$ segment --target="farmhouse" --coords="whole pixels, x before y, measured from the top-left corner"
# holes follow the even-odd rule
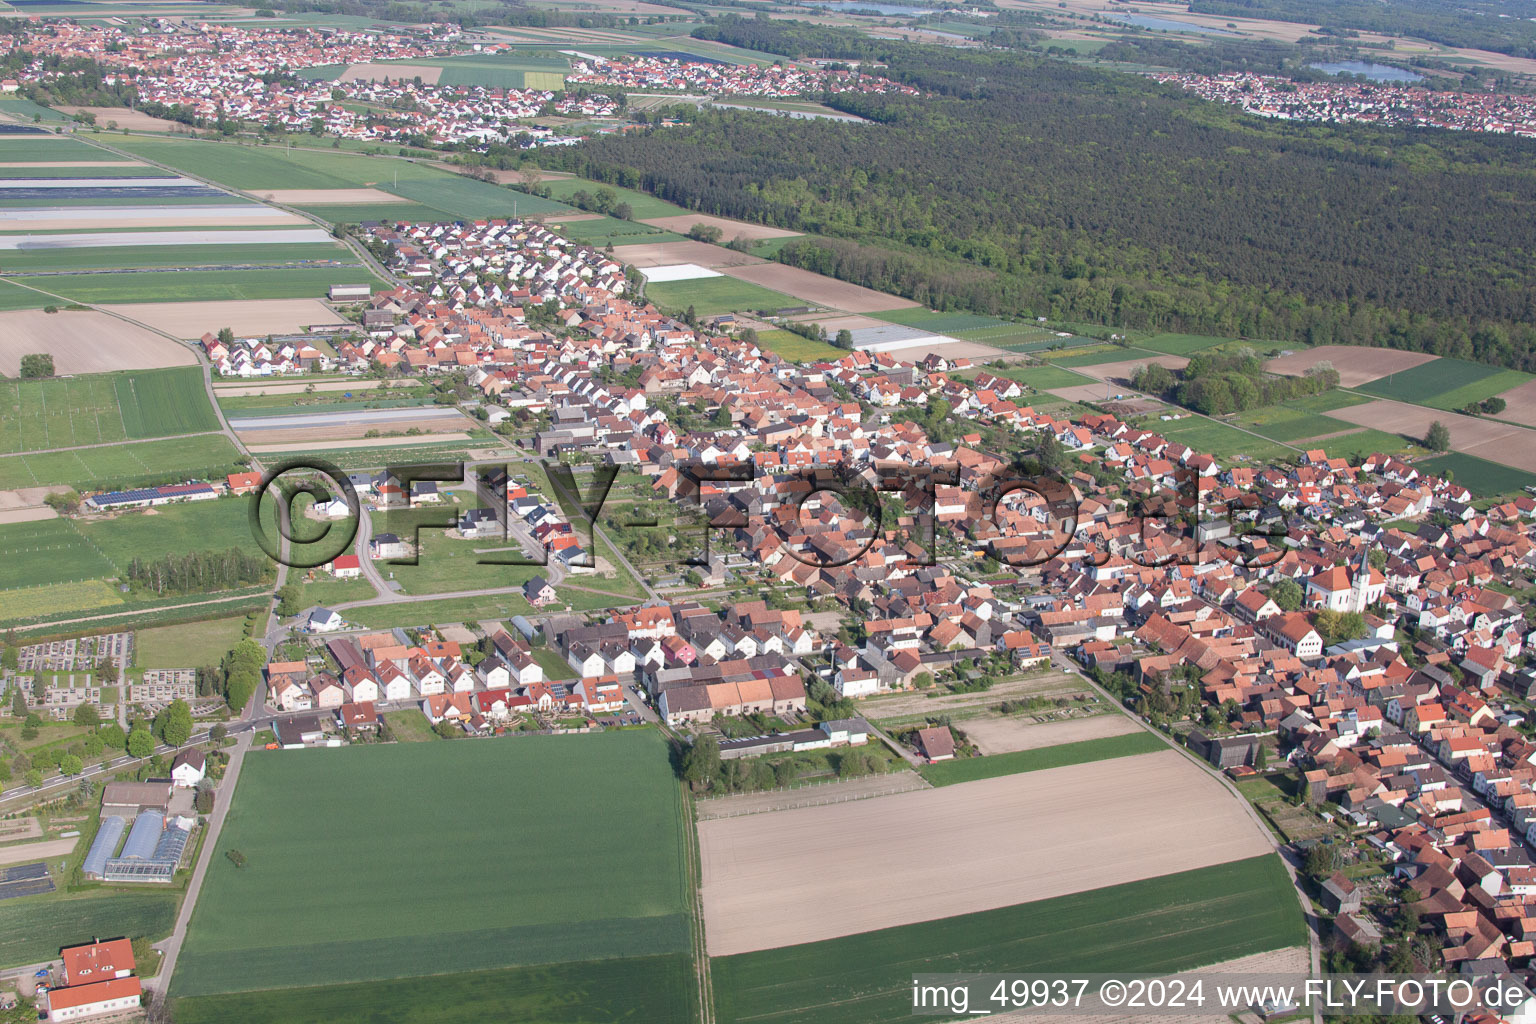
[[[173,761],[171,774],[174,786],[184,788],[195,787],[206,775],[206,757],[200,749],[189,748],[181,751]]]
[[[140,981],[135,977],[125,977],[50,990],[47,994],[48,1012],[47,1019],[51,1021],[72,1021],[110,1014],[126,1013],[140,1006],[142,993]]]

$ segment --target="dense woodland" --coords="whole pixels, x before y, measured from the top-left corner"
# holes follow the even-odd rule
[[[166,594],[213,591],[260,583],[270,578],[272,566],[269,559],[236,548],[223,551],[202,551],[168,555],[162,558],[148,561],[135,558],[130,563],[125,578],[137,588],[159,594]]]
[[[830,104],[878,123],[863,125],[711,110],[690,113],[691,125],[597,138],[554,157],[581,174],[647,191],[691,209],[799,230],[813,236],[784,245],[779,260],[946,308],[1231,336],[1393,346],[1536,370],[1536,292],[1532,276],[1536,170],[1531,141],[1497,136],[1284,123],[1253,118],[1135,76],[996,51],[965,51],[875,41],[890,57],[888,75],[921,88],[922,98],[846,94],[826,98]],[[767,50],[796,51],[811,45],[836,58],[848,34],[805,25],[727,18],[709,27],[711,37]]]
[[[1272,376],[1265,373],[1263,359],[1252,349],[1243,348],[1230,352],[1217,351],[1196,353],[1182,370],[1173,371],[1155,362],[1138,369],[1132,380],[1132,386],[1147,393],[1166,397],[1206,415],[1224,415],[1267,406],[1325,392],[1337,386],[1341,377],[1331,365],[1320,363],[1301,376]]]

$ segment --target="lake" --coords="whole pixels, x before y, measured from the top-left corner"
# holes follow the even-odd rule
[[[1189,32],[1201,34],[1236,36],[1238,33],[1197,24],[1139,14],[1116,12],[1105,12],[1100,15],[1107,20],[1129,25],[1156,30]]]
[[[1362,75],[1375,82],[1388,83],[1409,83],[1423,80],[1424,76],[1414,72],[1388,65],[1351,60],[1352,61],[1308,64],[1311,68],[1331,74],[1345,74]]]

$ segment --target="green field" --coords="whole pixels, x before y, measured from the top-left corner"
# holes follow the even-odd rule
[[[931,310],[921,306],[914,306],[889,311],[870,314],[873,318],[901,325],[921,328],[936,333],[945,334],[962,331],[993,330],[1015,326],[997,318],[963,312],[944,312]]]
[[[1294,450],[1277,442],[1267,441],[1228,424],[1187,414],[1181,420],[1165,422],[1155,418],[1144,422],[1145,427],[1164,437],[1220,459],[1246,456],[1249,460],[1268,461],[1283,459],[1294,454]]]
[[[711,959],[717,1021],[723,1024],[883,1024],[910,1017],[913,973],[1044,973],[1073,971],[1173,973],[1226,960],[1306,943],[1306,931],[1288,875],[1276,856],[1264,856],[1021,905],[806,944]]]
[[[662,243],[682,240],[684,236],[635,221],[604,216],[594,220],[561,222],[550,225],[552,229],[565,238],[595,247]]]
[[[219,499],[166,505],[151,509],[126,511],[106,519],[82,521],[77,524],[81,536],[122,571],[135,559],[152,560],[169,554],[193,551],[223,551],[235,547],[248,551],[254,550],[246,500],[238,497],[226,497]]]
[[[334,261],[355,264],[355,255],[340,245],[316,242],[248,244],[102,246],[21,250],[8,250],[0,255],[0,269],[9,274],[46,271],[147,268],[152,267],[215,267],[235,265],[274,265],[304,262]],[[49,288],[51,276],[35,281],[39,287]]]
[[[581,178],[572,178],[548,181],[543,183],[555,200],[566,200],[580,190],[591,194],[600,188],[606,188],[615,193],[619,201],[631,205],[634,219],[641,220],[687,214],[694,212],[659,199],[643,192]]]
[[[1375,429],[1359,429],[1337,437],[1316,441],[1307,441],[1305,447],[1320,447],[1332,458],[1344,458],[1353,463],[1358,463],[1366,456],[1377,452],[1390,453],[1413,453],[1418,450],[1414,442],[1399,435]]]
[[[295,208],[316,216],[332,224],[360,224],[374,222],[386,223],[405,222],[435,222],[445,218],[442,211],[417,203],[402,202],[397,204],[388,203],[349,205],[321,204],[310,204],[296,205]]]
[[[1163,333],[1155,335],[1148,339],[1136,341],[1137,347],[1163,353],[1178,355],[1186,355],[1236,340],[1227,338],[1182,334]]]
[[[1045,328],[1030,324],[1007,324],[1002,326],[960,330],[949,332],[953,337],[1014,351],[1031,350],[1056,340],[1053,334]]]
[[[1536,476],[1504,465],[1461,453],[1450,453],[1417,462],[1415,466],[1423,472],[1439,475],[1451,474],[1456,482],[1462,484],[1479,496],[1484,497],[1518,493],[1527,486],[1536,485]]]
[[[97,579],[116,574],[113,564],[87,543],[69,520],[55,519],[35,522],[0,525],[0,591],[35,586],[43,582],[60,583]]]
[[[33,162],[27,165],[0,167],[0,179],[29,179],[43,177],[54,179],[65,178],[97,178],[108,176],[114,178],[131,177],[163,177],[166,171],[148,165],[113,167],[85,166],[72,166],[42,162]],[[95,151],[89,159],[82,157],[85,164],[108,158],[113,155]],[[17,163],[22,161],[5,161]]]
[[[700,317],[742,311],[773,310],[806,305],[803,301],[749,282],[726,276],[645,285],[645,297],[659,307],[680,312],[691,306]]]
[[[192,668],[215,664],[244,637],[244,619],[241,615],[226,618],[139,630],[135,638],[135,666],[139,668]]]
[[[685,868],[682,797],[659,732],[639,730],[586,735],[254,753],[248,756],[219,847],[244,853],[244,868],[216,854],[196,907],[173,984],[175,996],[201,996],[666,954],[685,954],[690,948],[690,890]],[[569,993],[512,986],[521,998],[544,1000]],[[685,999],[687,989],[654,997]]]
[[[114,375],[89,375],[76,377],[41,380],[6,380],[0,383],[0,452],[9,453],[127,440],[128,436]]]
[[[572,211],[566,204],[510,189],[506,187],[445,172],[438,172],[440,177],[425,179],[408,179],[403,176],[397,185],[383,184],[380,188],[421,204],[430,206],[456,217],[527,216],[548,213]]]
[[[934,786],[943,786],[1008,775],[1154,752],[1166,749],[1166,743],[1157,736],[1141,731],[1124,735],[1087,740],[1026,750],[953,760],[927,765],[919,769],[919,773]]]
[[[379,284],[379,279],[361,265],[328,267],[245,270],[154,271],[144,272],[54,275],[38,281],[49,291],[80,303],[117,303],[241,299],[295,298],[324,298],[330,285],[357,283]]]
[[[39,486],[68,485],[78,488],[110,486],[119,488],[173,482],[172,478],[223,476],[240,468],[235,464],[239,453],[225,436],[213,433],[191,437],[108,445],[104,447],[39,454],[0,456],[0,490]]]
[[[655,1022],[659,1024],[690,1024],[697,1020],[698,1002],[691,958],[684,954],[664,955],[520,967],[374,982],[175,999],[177,1024],[385,1024],[595,1024]]]
[[[1361,386],[1355,390],[1379,397],[1450,410],[1458,409],[1468,404],[1503,392],[1535,378],[1530,375],[1480,363],[1442,357],[1389,375]]]
[[[6,311],[28,309],[37,309],[56,302],[50,297],[0,278],[0,311]]]
[[[208,399],[201,367],[189,366],[163,370],[138,372],[116,377],[116,391],[128,437],[136,439],[220,430],[219,420]]]
[[[401,710],[384,712],[382,717],[396,739],[401,742],[430,742],[440,739],[423,712],[414,708]]]
[[[56,958],[61,947],[120,936],[160,938],[171,934],[180,893],[96,889],[78,894],[58,893],[0,901],[0,968],[40,962]]]
[[[836,361],[849,353],[830,345],[809,339],[788,330],[775,329],[757,332],[758,342],[761,347],[776,353],[786,360],[795,362]]]
[[[1114,345],[1093,344],[1064,350],[1059,354],[1053,353],[1042,355],[1054,365],[1065,367],[1080,367],[1127,361],[1133,361],[1146,355],[1138,350]]]
[[[120,159],[111,154],[68,137],[6,134],[0,137],[0,162],[31,162],[40,163],[112,160]],[[0,111],[8,110],[7,101],[0,101]]]
[[[197,176],[260,195],[261,189],[320,189],[353,188],[391,182],[396,174],[403,180],[409,177],[430,178],[446,176],[446,172],[397,159],[376,159],[360,154],[337,151],[320,151],[206,141],[170,140],[150,137],[131,136],[113,139],[114,147]]]

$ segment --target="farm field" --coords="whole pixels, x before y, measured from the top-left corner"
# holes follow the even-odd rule
[[[700,822],[699,832],[707,945],[712,956],[751,952],[992,909],[1254,856],[1271,850],[1242,803],[1177,750],[1164,750],[862,800]],[[818,849],[818,871],[799,875],[793,888],[753,884],[754,879],[778,876],[800,862],[810,843]],[[1094,857],[1080,856],[1086,836],[1093,836]],[[945,854],[958,848],[967,851],[963,861]]]
[[[598,188],[607,188],[615,193],[619,201],[630,204],[635,220],[647,220],[666,217],[693,215],[690,211],[643,192],[581,178],[566,178],[542,182],[543,186],[548,188],[552,198],[558,200],[569,200],[576,192],[583,191],[593,194]]]
[[[48,297],[36,292],[0,278],[0,311],[10,311],[39,309],[53,301]]]
[[[77,248],[57,248],[6,250],[0,256],[0,265],[10,274],[62,271],[167,267],[189,268],[333,261],[355,265],[355,255],[342,246],[326,243],[255,243],[232,244],[85,246]],[[53,279],[51,275],[31,281],[46,290]]]
[[[809,362],[840,359],[847,353],[829,344],[812,340],[788,330],[775,329],[764,331],[759,331],[757,335],[759,345],[778,354],[784,359],[795,362]]]
[[[169,481],[169,477],[221,477],[240,468],[237,464],[238,452],[225,436],[213,433],[191,437],[110,445],[104,447],[37,454],[0,456],[0,491],[39,486],[69,485],[77,488],[113,486],[121,488]]]
[[[332,284],[380,283],[372,273],[360,265],[345,266],[248,270],[204,270],[180,272],[159,271],[91,274],[61,274],[48,277],[44,286],[47,291],[81,303],[132,303],[166,301],[313,298],[322,298]]]
[[[1366,427],[1412,438],[1424,438],[1432,422],[1442,422],[1449,430],[1451,447],[1454,451],[1471,455],[1527,472],[1536,472],[1536,432],[1518,425],[1386,399],[1378,399],[1367,403],[1336,410],[1336,417]]]
[[[1091,379],[1054,365],[1032,366],[1009,364],[1000,367],[989,365],[978,372],[985,372],[994,376],[1013,380],[1039,391],[1060,388],[1075,387],[1091,383]]]
[[[1278,442],[1268,441],[1230,425],[1191,414],[1185,414],[1182,419],[1164,422],[1154,417],[1144,422],[1145,426],[1172,441],[1176,441],[1220,459],[1244,456],[1251,461],[1265,461],[1284,458],[1293,451]]]
[[[867,313],[877,310],[902,306],[902,300],[898,297],[787,265],[776,263],[757,263],[752,265],[727,267],[722,271],[731,277],[794,296],[800,304],[820,305],[852,313]]]
[[[599,217],[592,220],[567,221],[559,224],[556,229],[560,235],[580,243],[597,247],[602,247],[610,244],[617,246],[643,242],[666,242],[683,240],[683,235],[655,228],[645,224],[608,217]]]
[[[131,510],[96,519],[83,520],[77,523],[80,534],[120,570],[125,570],[134,558],[152,560],[169,554],[196,551],[223,551],[233,547],[248,551],[253,549],[247,502],[239,498],[228,497],[221,499],[172,504],[151,509]]]
[[[1305,943],[1305,928],[1286,871],[1274,855],[1264,855],[996,909],[786,947],[711,959],[717,1021],[728,1024],[884,1024],[910,1014],[912,973],[1009,973],[1026,968],[1032,972],[1072,971],[1090,963],[1096,971],[1169,973]]]
[[[1480,497],[1519,493],[1525,487],[1536,484],[1536,475],[1463,453],[1449,453],[1415,463],[1416,468],[1429,473],[1440,475],[1450,472],[1457,483],[1463,484]]]
[[[126,601],[117,589],[101,578],[83,581],[52,583],[14,589],[5,593],[5,603],[0,608],[0,623],[22,623],[65,617],[70,613],[86,614],[124,605]]]
[[[37,163],[113,160],[121,159],[112,154],[72,138],[50,135],[6,135],[0,136],[0,162]],[[0,106],[1,114],[9,107]]]
[[[873,312],[872,316],[888,322],[922,329],[937,334],[951,334],[962,331],[989,330],[1019,326],[997,318],[965,312],[949,312],[937,311],[917,306]]]
[[[1428,354],[1390,349],[1340,345],[1325,345],[1312,348],[1300,348],[1265,363],[1268,372],[1296,376],[1303,375],[1307,370],[1321,362],[1328,362],[1339,372],[1341,386],[1348,388],[1355,388],[1396,373],[1402,373],[1422,364],[1434,361],[1436,357]]]
[[[732,312],[781,309],[803,304],[792,296],[728,277],[714,277],[672,282],[647,284],[645,292],[646,298],[660,307],[681,312],[691,306],[699,316],[706,316]]]
[[[93,936],[164,937],[172,931],[179,895],[175,892],[153,892],[101,889],[79,894],[51,894],[0,901],[0,968],[44,961],[57,957],[60,946],[91,940]]]
[[[1158,737],[1139,729],[1122,735],[1107,736],[984,756],[940,762],[919,768],[919,773],[934,786],[943,786],[1141,754],[1147,754],[1165,750],[1167,745]]]
[[[22,355],[45,350],[54,357],[55,372],[61,375],[193,365],[197,362],[191,350],[142,327],[95,310],[67,309],[51,314],[37,308],[0,311],[0,375],[17,376]],[[0,306],[11,293],[35,298],[37,305],[58,304],[59,299],[0,280]]]
[[[1488,398],[1531,381],[1531,375],[1484,364],[1457,359],[1441,357],[1397,372],[1360,386],[1359,390],[1371,395],[1449,410],[1457,410],[1472,402]]]
[[[114,574],[116,569],[104,556],[90,547],[68,519],[54,519],[45,521],[0,525],[0,591],[36,586],[41,580],[56,583],[90,580]]]
[[[177,625],[156,627],[137,631],[135,639],[135,666],[139,668],[193,668],[216,663],[244,637],[244,617],[236,616]]]
[[[689,935],[681,796],[658,732],[638,730],[588,735],[253,753],[247,760],[220,843],[245,853],[244,868],[215,857],[191,922],[171,994],[179,998],[507,968],[688,953]],[[422,870],[441,859],[443,834],[456,835],[451,870]],[[539,871],[537,885],[508,884],[509,863]],[[568,997],[564,988],[540,991],[517,986],[525,998]],[[382,834],[390,836],[389,856],[368,856]],[[613,879],[622,869],[623,885],[594,884],[594,879]],[[328,785],[311,785],[321,767]]]
[[[509,1024],[609,1024],[623,1020],[691,1024],[698,1019],[697,983],[690,956],[675,953],[588,962],[558,963],[373,982],[261,991],[218,996],[181,997],[174,1001],[176,1020],[182,1024],[222,1024],[233,1020],[248,1024],[441,1024],[480,1024],[489,1020]]]
[[[131,136],[113,139],[114,147],[197,176],[259,195],[263,189],[329,189],[374,186],[398,173],[400,177],[436,178],[445,172],[401,160],[378,160],[360,154],[337,151],[319,151],[271,146],[256,146],[207,141],[177,140]]]
[[[1135,340],[1136,347],[1169,354],[1186,355],[1228,343],[1250,344],[1239,339],[1172,333],[1163,333]]]
[[[1133,734],[1141,728],[1125,714],[1103,713],[1081,718],[1066,718],[1058,720],[1035,721],[1036,715],[1025,712],[1011,715],[989,715],[965,719],[955,724],[967,739],[986,755],[1053,747],[1065,744]]]

